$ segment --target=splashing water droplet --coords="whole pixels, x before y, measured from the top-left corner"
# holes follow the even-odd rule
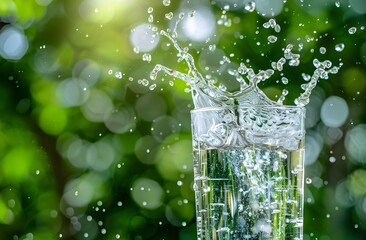
[[[167,13],[165,14],[165,18],[169,20],[172,20],[174,15],[172,12]]]
[[[348,29],[348,33],[351,34],[351,35],[356,33],[357,29],[356,27],[352,27]]]
[[[284,77],[282,77],[281,80],[283,84],[288,84],[288,78]]]
[[[149,90],[151,90],[151,91],[155,89],[157,85],[155,84],[153,84],[149,86]],[[148,153],[151,151],[148,149],[147,152]]]
[[[336,162],[336,158],[333,156],[332,156],[329,158],[329,162],[333,163]]]
[[[270,35],[270,37],[269,35],[267,39],[269,43],[275,43],[277,41],[277,37],[273,35]]]
[[[324,47],[320,47],[319,51],[321,54],[325,54],[326,52],[326,48]]]
[[[335,50],[338,52],[342,52],[344,50],[345,46],[343,43],[340,43],[335,46]]]
[[[244,8],[245,10],[249,12],[253,12],[255,9],[255,2],[253,1],[251,1],[245,5]]]
[[[148,20],[149,23],[151,23],[155,20],[154,19],[153,15],[149,15]]]
[[[144,55],[143,53],[142,59],[143,61],[150,62],[152,59],[151,54],[145,53]]]
[[[115,73],[115,77],[119,79],[122,79],[123,76],[121,72],[119,71]]]
[[[164,6],[170,6],[171,2],[170,0],[163,0],[163,2],[162,2]]]

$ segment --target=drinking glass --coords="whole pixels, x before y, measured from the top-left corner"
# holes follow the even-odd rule
[[[280,239],[303,240],[303,234],[304,148],[305,131],[304,127],[305,111],[304,107],[276,105],[252,105],[247,106],[199,108],[191,111],[194,166],[194,186],[196,211],[197,233],[199,240],[241,240],[246,239],[275,240]]]

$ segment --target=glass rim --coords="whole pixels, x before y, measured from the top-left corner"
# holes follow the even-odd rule
[[[201,108],[193,109],[189,112],[193,113],[198,112],[221,110],[228,109],[240,109],[240,108],[244,109],[248,109],[250,108],[255,109],[259,108],[268,109],[290,110],[306,111],[306,107],[305,106],[285,105],[269,105],[257,104],[259,105],[253,104],[255,105],[247,105],[241,106],[237,105],[233,106],[221,106],[205,107]]]

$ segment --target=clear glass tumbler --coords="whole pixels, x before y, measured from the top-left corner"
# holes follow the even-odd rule
[[[299,240],[303,239],[303,207],[304,173],[304,143],[305,131],[304,127],[305,111],[304,107],[271,105],[203,108],[191,111],[194,164],[194,184],[196,207],[197,233],[199,240],[241,240],[245,239],[276,240],[284,239]]]

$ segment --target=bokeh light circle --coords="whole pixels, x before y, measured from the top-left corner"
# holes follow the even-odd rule
[[[321,119],[326,126],[335,128],[340,127],[343,125],[347,118],[349,113],[349,109],[347,103],[344,99],[337,96],[331,96],[326,99],[323,104],[321,108],[321,112],[320,113]]]
[[[27,52],[28,48],[29,47],[27,38],[21,30],[15,27],[11,26],[6,26],[1,29],[0,34],[0,54],[4,59],[13,60],[18,60],[22,58],[25,54]]]
[[[104,24],[108,22],[113,18],[115,11],[115,5],[114,5],[108,0],[101,1],[97,0],[85,0],[80,4],[79,9],[79,13],[82,18],[86,21],[91,22],[102,24]]]
[[[165,115],[167,111],[167,104],[164,98],[161,96],[157,94],[152,93],[148,93],[139,98],[136,104],[136,110],[138,114],[143,120],[148,121],[152,121],[158,117],[162,115]]]
[[[151,135],[147,135],[138,139],[135,146],[135,153],[137,157],[142,163],[149,164],[155,164],[157,160],[154,156],[156,152],[159,145],[159,144]]]
[[[105,125],[111,132],[118,133],[125,133],[134,129],[135,129],[136,125],[135,113],[132,107],[126,107],[122,108],[117,110],[119,111],[115,111],[110,114],[108,118],[104,121]]]
[[[108,169],[115,160],[116,158],[116,153],[111,145],[106,142],[102,140],[90,145],[86,153],[86,158],[90,168],[96,171],[103,171]]]
[[[142,52],[149,52],[156,48],[160,40],[160,36],[153,31],[152,28],[155,27],[153,24],[142,23],[133,29],[130,35],[130,41],[134,48]]]
[[[366,124],[359,124],[347,132],[345,139],[345,147],[350,157],[351,161],[353,161],[356,163],[366,164],[366,149],[365,145],[366,141]]]
[[[153,210],[159,207],[163,204],[164,196],[164,192],[162,188],[159,183],[151,179],[145,178],[140,178],[136,180],[135,180],[132,185],[132,193],[131,191],[132,198],[135,202],[140,208]]]
[[[276,16],[281,13],[284,5],[284,1],[282,0],[270,0],[272,1],[264,0],[257,0],[255,1],[256,5],[256,9],[258,13],[262,15],[267,17],[271,17]]]
[[[359,14],[366,14],[366,2],[363,0],[349,0],[350,8],[351,6],[352,10]]]
[[[89,94],[89,88],[88,84],[84,81],[80,79],[77,79],[73,78],[71,79],[67,79],[60,82],[56,90],[59,97],[60,101],[63,106],[68,107],[80,106],[85,103],[88,98]]]
[[[184,35],[188,38],[193,41],[201,42],[205,41],[213,35],[215,31],[216,27],[216,22],[215,17],[211,10],[207,8],[198,8],[195,12],[194,16],[191,17],[189,16],[183,19],[182,23],[182,31]]]
[[[107,94],[100,90],[93,89],[90,93],[89,97],[85,103],[81,108],[82,111],[84,115],[89,121],[96,122],[102,122],[106,119],[108,119],[112,112],[114,108],[113,103],[111,99]]]

